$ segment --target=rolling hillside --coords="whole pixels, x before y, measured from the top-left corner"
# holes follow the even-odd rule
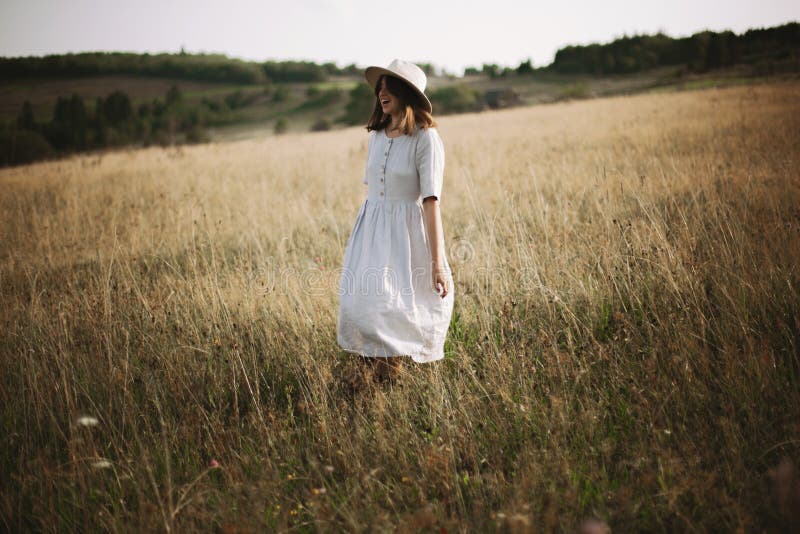
[[[0,164],[14,164],[81,151],[133,145],[191,143],[269,135],[276,133],[334,129],[363,123],[370,112],[372,96],[363,81],[360,67],[304,62],[245,62],[217,55],[166,54],[88,53],[34,58],[0,58]],[[429,75],[429,93],[437,115],[487,110],[613,95],[747,84],[766,79],[796,79],[800,70],[800,24],[792,23],[773,28],[750,30],[742,34],[703,32],[687,37],[674,39],[663,35],[622,37],[610,43],[564,47],[550,66],[533,68],[528,60],[515,68],[490,65],[467,69],[463,77],[444,75],[429,64],[422,65]]]

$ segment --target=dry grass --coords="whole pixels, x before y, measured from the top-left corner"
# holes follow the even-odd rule
[[[441,119],[449,159],[442,203],[448,254],[456,282],[456,307],[443,362],[412,366],[398,383],[353,390],[348,379],[358,362],[335,342],[338,270],[359,202],[367,136],[359,129],[167,150],[147,148],[0,171],[0,415],[4,424],[0,460],[0,524],[3,530],[321,530],[374,530],[573,531],[586,517],[597,516],[619,531],[777,531],[798,525],[788,505],[800,453],[800,271],[800,85],[796,83],[586,101]],[[783,477],[776,496],[769,493],[777,472]]]

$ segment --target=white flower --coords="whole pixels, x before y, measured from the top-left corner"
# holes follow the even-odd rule
[[[109,468],[113,465],[108,460],[102,459],[91,463],[92,468],[101,469]]]
[[[89,416],[82,416],[77,419],[77,424],[81,426],[95,426],[100,422],[96,418]]]

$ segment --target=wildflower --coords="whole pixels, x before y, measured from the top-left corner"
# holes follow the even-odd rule
[[[334,471],[334,467],[331,465],[326,465],[324,468],[324,469],[327,473],[331,473]]]
[[[92,468],[101,469],[109,468],[113,465],[108,460],[102,459],[91,463]]]
[[[220,465],[217,460],[213,459],[212,459],[210,463],[210,467],[213,469],[219,468],[220,466]]]
[[[81,426],[95,426],[100,422],[96,418],[89,416],[82,416],[77,419],[77,424]]]

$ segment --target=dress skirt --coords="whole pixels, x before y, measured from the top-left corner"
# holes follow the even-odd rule
[[[443,259],[448,281],[448,294],[444,299],[433,289],[431,257],[425,227],[421,200],[389,200],[370,195],[361,205],[345,249],[342,271],[339,282],[339,306],[337,330],[337,342],[343,350],[372,357],[410,356],[415,362],[425,363],[444,358],[444,345],[453,309],[454,287],[449,264]]]

